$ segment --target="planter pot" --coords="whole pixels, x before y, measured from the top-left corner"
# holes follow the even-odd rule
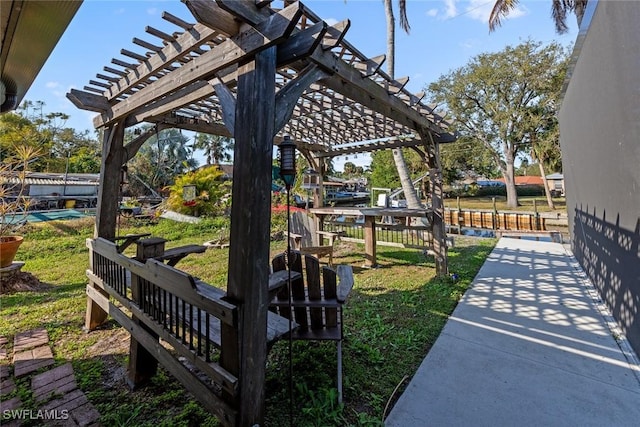
[[[23,241],[23,237],[17,236],[7,236],[0,238],[0,268],[4,268],[9,266],[12,264],[19,247]]]

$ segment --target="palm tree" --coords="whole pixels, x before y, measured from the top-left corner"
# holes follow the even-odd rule
[[[206,162],[207,166],[212,165],[218,165],[223,161],[229,162],[232,159],[230,153],[233,148],[233,142],[230,138],[222,136],[198,133],[196,136],[195,141],[195,148],[202,149],[206,157]]]
[[[552,0],[552,14],[558,35],[559,34],[567,33],[568,27],[566,22],[567,14],[571,13],[575,13],[579,27],[583,18],[586,6],[588,0]],[[507,17],[517,6],[520,0],[496,0],[489,18],[489,25],[490,31],[493,31],[502,24],[502,19]]]
[[[421,205],[409,174],[405,159],[401,148],[392,149],[393,156],[407,204],[408,208],[420,208]],[[395,71],[395,18],[393,8],[392,0],[383,0],[384,4],[387,28],[387,72],[393,80]],[[406,0],[398,0],[398,5],[400,17],[400,28],[409,34],[410,28],[406,11]]]

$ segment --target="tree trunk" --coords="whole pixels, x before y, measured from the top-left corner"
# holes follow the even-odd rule
[[[407,169],[404,157],[400,148],[392,149],[393,156],[396,166],[407,205],[408,208],[417,209],[421,208],[421,204],[418,199],[416,190],[413,185],[411,178]]]
[[[546,176],[543,164],[541,160],[538,160],[539,169],[540,171],[543,182],[545,193],[547,199],[548,207],[553,210],[555,208],[551,195],[548,182],[547,183]]]
[[[515,173],[514,160],[511,156],[507,156],[506,165],[506,169],[504,175],[506,188],[507,198],[507,207],[514,209],[519,206],[518,197],[515,184]]]
[[[407,205],[407,207],[416,209],[421,207],[416,190],[413,185],[407,168],[403,153],[401,149],[392,150],[394,160],[401,184]],[[384,4],[387,28],[387,71],[392,80],[394,77],[395,69],[395,22],[392,4],[392,0],[384,0]]]

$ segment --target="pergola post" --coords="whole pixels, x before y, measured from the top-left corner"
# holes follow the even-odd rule
[[[439,152],[439,145],[431,140],[430,135],[420,134],[425,147],[427,163],[429,168],[429,175],[431,183],[430,190],[433,211],[432,218],[433,248],[435,256],[436,272],[437,276],[444,276],[448,275],[448,261],[446,241],[446,233],[444,216],[443,185],[442,171],[440,167]]]
[[[264,420],[264,389],[267,348],[266,336],[267,326],[269,261],[270,247],[271,169],[274,128],[275,96],[276,48],[272,47],[255,55],[254,60],[240,65],[238,71],[235,130],[234,165],[232,195],[230,245],[227,292],[228,298],[239,306],[239,324],[237,332],[233,327],[223,325],[221,365],[240,379],[238,400],[239,426],[262,425]]]
[[[124,123],[121,121],[113,125],[105,128],[102,149],[101,169],[99,191],[99,202],[97,206],[95,232],[95,237],[102,237],[108,239],[115,238],[118,204],[120,194],[121,170],[124,160],[124,150],[123,146],[124,136]]]
[[[123,142],[124,138],[124,127],[123,122],[119,122],[105,129],[103,139],[99,193],[94,233],[94,237],[103,237],[109,239],[115,238],[119,194],[121,177],[121,168],[124,156]],[[94,329],[106,321],[108,313],[88,297],[85,318],[85,329],[89,331]],[[109,297],[104,290],[90,282],[89,285],[104,296]]]

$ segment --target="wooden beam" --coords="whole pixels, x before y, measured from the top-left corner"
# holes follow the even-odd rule
[[[288,83],[281,89],[278,92],[275,99],[276,107],[274,132],[277,133],[284,127],[291,117],[296,106],[298,99],[305,90],[313,83],[318,80],[328,76],[328,73],[315,65],[310,65],[300,72],[296,78]]]
[[[266,340],[270,241],[271,173],[272,154],[275,114],[275,90],[276,48],[272,47],[255,54],[255,60],[239,66],[238,77],[233,179],[231,216],[233,220],[231,225],[227,292],[228,299],[237,304],[239,309],[239,328],[237,332],[231,328],[223,327],[220,365],[240,379],[239,401],[240,415],[239,426],[264,425],[264,393],[267,344]]]
[[[102,113],[110,108],[110,105],[105,97],[75,89],[71,89],[69,93],[65,95],[76,107],[80,109]]]
[[[302,4],[295,3],[273,15],[254,28],[249,28],[242,33],[227,40],[206,53],[190,61],[189,66],[179,68],[149,84],[124,100],[114,105],[111,110],[94,119],[94,126],[99,127],[108,125],[121,117],[131,114],[138,108],[170,94],[198,80],[208,79],[219,71],[250,58],[258,52],[279,42],[290,35],[302,14]]]
[[[233,15],[223,9],[213,0],[181,0],[187,7],[196,20],[202,24],[211,28],[228,37],[235,35],[239,32],[240,22],[236,21]]]
[[[216,3],[224,10],[232,14],[235,18],[252,26],[255,26],[270,16],[268,8],[260,7],[257,6],[255,0],[216,0]]]
[[[344,62],[327,51],[316,50],[309,58],[321,66],[334,71],[332,76],[322,81],[326,86],[347,97],[413,130],[425,130],[439,134],[444,132],[425,117],[421,115],[395,96],[389,94],[386,89],[370,79],[363,78],[359,71]]]
[[[218,97],[219,103],[222,110],[225,127],[233,134],[235,130],[236,102],[235,97],[231,91],[217,76],[211,83],[215,90],[215,92]]]
[[[386,55],[383,54],[369,59],[363,62],[357,62],[353,64],[354,67],[362,72],[365,77],[369,77],[376,74],[386,60]]]
[[[160,123],[152,127],[147,129],[124,147],[125,153],[123,157],[123,165],[135,157],[135,156],[143,144],[152,136],[156,134],[165,129],[169,128],[170,126]]]
[[[347,32],[350,27],[350,20],[346,19],[334,25],[329,27],[327,33],[322,42],[322,49],[329,50],[339,45],[342,41]]]
[[[108,239],[112,239],[115,237],[118,206],[121,178],[121,168],[123,164],[124,154],[123,142],[124,138],[124,123],[121,121],[105,129],[102,149],[100,181],[97,210],[96,214],[95,237],[102,237]]]
[[[431,223],[433,236],[433,248],[436,267],[436,274],[441,277],[448,276],[448,261],[444,212],[443,189],[443,180],[440,162],[439,144],[435,143],[431,138],[431,134],[421,132],[420,135],[423,142],[429,168],[431,200],[432,204],[433,214]]]
[[[292,35],[285,41],[278,45],[277,61],[278,67],[285,65],[305,57],[309,55],[320,43],[328,28],[325,22],[320,22],[316,24]]]

